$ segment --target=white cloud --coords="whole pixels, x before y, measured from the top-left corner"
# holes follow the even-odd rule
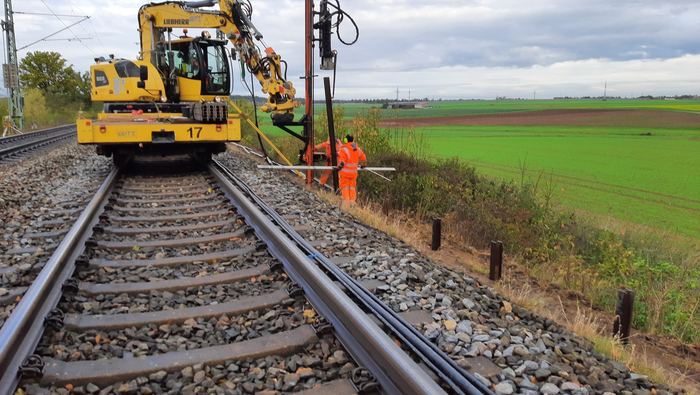
[[[354,46],[346,47],[334,39],[334,47],[339,53],[337,98],[394,97],[398,85],[406,96],[410,88],[413,97],[472,98],[492,98],[498,95],[530,98],[535,89],[539,98],[567,95],[601,95],[604,81],[608,81],[608,94],[618,95],[699,93],[700,37],[700,3],[683,0],[617,0],[562,0],[558,1],[484,0],[385,0],[379,3],[367,0],[345,1],[340,3],[360,26],[360,39]],[[13,3],[15,11],[50,13],[45,3],[57,14],[89,14],[91,19],[51,38],[91,38],[83,41],[47,41],[36,44],[19,53],[21,58],[28,51],[57,51],[79,70],[87,70],[95,57],[113,54],[118,57],[135,58],[138,52],[137,11],[146,0],[30,0]],[[301,76],[304,69],[304,0],[251,0],[254,10],[253,22],[263,34],[265,44],[273,47],[289,65],[288,76],[303,97]],[[17,43],[21,47],[64,28],[64,24],[55,17],[15,14]],[[347,17],[340,30],[344,39],[350,40],[355,33]],[[60,17],[67,25],[76,18]],[[322,78],[317,78],[317,87],[322,87]],[[331,73],[320,71],[321,77]]]

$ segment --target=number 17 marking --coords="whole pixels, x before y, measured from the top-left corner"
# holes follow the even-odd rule
[[[196,138],[200,138],[200,134],[203,128],[201,127],[196,127],[192,128],[192,127],[187,130],[189,132],[190,136],[190,138],[194,138],[193,131],[194,133],[193,129],[197,129]]]

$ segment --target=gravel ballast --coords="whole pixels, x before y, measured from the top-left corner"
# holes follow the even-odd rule
[[[624,364],[614,361],[594,350],[592,342],[569,331],[552,320],[538,315],[512,303],[493,289],[458,271],[433,262],[405,243],[371,227],[359,223],[357,219],[320,199],[297,180],[284,175],[283,171],[260,170],[251,158],[235,150],[221,156],[223,162],[254,189],[278,214],[296,216],[298,223],[307,227],[304,237],[318,245],[317,249],[329,258],[348,257],[339,267],[358,280],[379,280],[385,283],[376,289],[380,299],[398,313],[422,310],[430,315],[431,320],[418,326],[419,330],[461,366],[474,373],[483,359],[488,360],[490,369],[482,370],[485,374],[476,376],[500,395],[510,394],[635,395],[685,393],[680,389],[672,389],[664,383],[653,383],[645,376],[631,372]]]
[[[49,259],[54,248],[58,245],[111,169],[111,164],[108,159],[94,154],[94,148],[82,147],[72,144],[66,144],[46,152],[28,157],[0,167],[0,228],[2,232],[0,239],[0,327],[5,321],[26,289],[30,285],[45,262]]]

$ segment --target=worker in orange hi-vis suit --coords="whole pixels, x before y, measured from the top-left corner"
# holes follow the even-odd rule
[[[319,150],[323,148],[326,154],[326,166],[332,166],[331,155],[332,157],[330,138],[328,140],[315,146],[313,151]],[[321,185],[325,185],[329,177],[332,173],[332,170],[325,170],[322,174],[319,181]],[[339,154],[342,145],[339,139],[336,139],[336,153]]]
[[[341,147],[340,154],[340,162],[337,168],[339,171],[340,180],[339,181],[344,204],[352,205],[356,205],[356,182],[358,174],[358,168],[364,167],[366,163],[366,156],[362,150],[356,144],[352,135],[348,135],[343,139],[345,144]]]

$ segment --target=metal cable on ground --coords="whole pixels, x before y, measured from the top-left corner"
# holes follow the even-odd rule
[[[319,314],[327,319],[336,335],[347,350],[359,364],[368,370],[387,395],[413,394],[418,395],[447,395],[445,391],[418,365],[381,329],[364,313],[362,308],[337,286],[307,255],[293,239],[289,238],[276,222],[269,216],[268,207],[254,199],[255,195],[244,192],[245,184],[235,178],[232,172],[214,159],[208,168],[221,185],[223,190],[258,236],[266,245],[272,256],[277,258],[290,278],[302,287],[305,297]]]
[[[241,180],[214,158],[213,162],[226,173],[251,200],[255,201],[282,230],[325,270],[330,273],[388,327],[407,345],[452,388],[459,394],[474,395],[484,394],[493,395],[490,389],[477,379],[462,369],[457,364],[423,336],[374,295],[314,248],[302,237],[275,211],[269,208],[265,202]]]
[[[248,154],[254,155],[265,160],[269,165],[279,166],[283,166],[282,164],[273,160],[269,156],[265,156],[255,151],[250,147],[234,142],[230,142],[231,145],[237,147],[241,149]],[[306,177],[303,173],[290,169],[289,172],[296,175],[300,176],[302,179],[306,179]],[[331,190],[333,189],[328,185],[322,185]],[[316,177],[314,180],[319,181]]]

